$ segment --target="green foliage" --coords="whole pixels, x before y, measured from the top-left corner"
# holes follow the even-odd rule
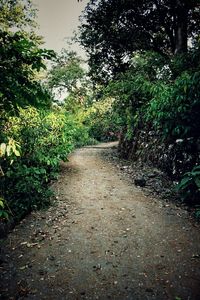
[[[66,92],[70,93],[77,89],[77,85],[81,83],[82,79],[84,78],[85,72],[81,66],[82,60],[78,57],[76,53],[72,51],[68,51],[64,49],[63,49],[61,54],[57,57],[56,61],[50,71],[48,77],[48,86],[51,90],[55,90],[61,92],[65,91]]]
[[[6,209],[5,205],[5,201],[1,196],[0,198],[0,220],[8,220],[9,218],[9,214],[7,210]]]
[[[182,174],[186,173],[179,186],[181,191],[186,193],[185,199],[189,202],[194,202],[193,197],[199,196],[197,168],[187,174],[186,172],[200,163],[199,143],[200,139],[200,74],[199,70],[200,64],[200,48],[199,44],[200,12],[199,1],[170,1],[166,0],[162,1],[114,0],[91,0],[83,13],[79,39],[89,55],[89,73],[94,83],[103,85],[103,94],[91,108],[87,121],[91,126],[92,135],[99,139],[105,136],[105,132],[110,128],[110,123],[122,135],[120,146],[125,157],[129,157],[146,161],[160,167],[176,180],[181,180]],[[113,99],[111,105],[107,111],[104,98]],[[192,42],[188,43],[189,37]]]
[[[32,210],[39,208],[43,208],[49,204],[49,200],[52,193],[50,189],[47,186],[49,179],[48,173],[41,166],[33,167],[18,163],[19,164],[14,164],[8,168],[4,178],[4,186],[6,185],[8,190],[5,192],[4,196],[7,200],[10,208],[13,214],[15,219],[19,220],[26,214]]]
[[[36,26],[35,19],[34,21],[35,17],[36,11],[32,4],[30,0],[0,0],[0,27],[4,29],[5,30],[7,30],[11,28],[15,28],[26,29],[27,27],[32,28]]]
[[[36,12],[30,0],[8,0],[10,1],[0,0],[0,117],[1,121],[0,126],[0,218],[6,220],[8,215],[13,215],[14,219],[18,220],[33,209],[44,207],[50,202],[52,192],[49,187],[52,180],[57,178],[61,160],[66,160],[69,153],[76,147],[89,143],[88,128],[84,127],[79,119],[73,115],[79,108],[66,110],[56,105],[52,108],[52,96],[41,81],[39,72],[46,69],[45,61],[55,59],[55,52],[41,48],[41,38],[34,33]],[[84,74],[81,64],[81,60],[72,52],[63,52],[52,69],[51,88],[65,84],[72,99],[76,99],[80,106],[85,89],[77,86]]]
[[[112,99],[107,116],[98,112],[104,107],[105,103],[101,100],[92,106],[94,109],[97,104],[98,110],[91,113],[89,116],[93,136],[100,140],[104,133],[104,129],[110,128],[110,123],[115,129],[122,134],[120,149],[125,157],[130,157],[138,159],[143,159],[160,167],[175,179],[179,181],[183,173],[191,169],[194,165],[199,164],[199,141],[200,137],[199,133],[200,123],[199,119],[200,109],[200,74],[198,69],[199,61],[199,48],[197,47],[185,56],[181,55],[169,60],[153,52],[136,52],[133,57],[129,70],[121,74],[109,83],[103,91],[102,100],[106,97]],[[192,197],[195,185],[188,182],[188,199],[193,203]],[[114,123],[111,123],[114,115],[116,116]],[[185,62],[187,57],[188,65]],[[179,75],[177,69],[180,71]]]
[[[12,157],[13,155],[17,157],[20,156],[20,150],[19,152],[20,148],[19,143],[18,143],[11,138],[8,138],[8,142],[7,144],[5,143],[1,143],[0,146],[0,158],[5,157]]]
[[[36,41],[31,39],[33,37],[27,37],[25,33],[21,32],[13,32],[15,33],[0,30],[0,66],[1,70],[0,77],[0,109],[7,111],[16,111],[20,107],[24,107],[30,104],[39,107],[45,107],[50,106],[51,101],[50,97],[36,78],[36,72],[46,68],[44,63],[44,59],[51,59],[55,55],[53,51],[42,49],[40,49]]]
[[[149,105],[146,115],[147,117],[147,121],[151,121],[156,130],[160,130],[165,138],[169,138],[169,136],[174,139],[181,138],[198,137],[199,135],[200,122],[198,117],[200,112],[200,71],[191,74],[187,72],[183,72],[173,83],[168,85],[161,83],[155,84],[152,88],[153,98]]]
[[[27,105],[31,105],[42,108],[46,107],[50,107],[51,101],[51,97],[38,79],[37,76],[40,70],[46,69],[45,60],[51,60],[55,55],[54,51],[41,48],[42,39],[33,32],[36,26],[35,20],[36,11],[30,0],[21,1],[23,0],[7,0],[9,1],[0,0],[0,70],[0,113],[4,112],[15,113],[18,109],[18,107],[26,107]]]
[[[192,170],[192,171],[185,173],[179,184],[177,185],[177,189],[180,194],[182,199],[186,202],[187,202],[191,204],[200,204],[200,166],[195,166]]]
[[[186,0],[182,1],[170,1],[166,0],[162,1],[148,0],[141,1],[137,0],[90,0],[85,10],[82,15],[82,23],[80,27],[80,35],[79,39],[81,44],[86,50],[89,56],[90,74],[95,81],[106,82],[111,78],[120,72],[124,72],[129,66],[128,62],[134,51],[150,50],[163,55],[169,57],[173,54],[181,53],[187,51],[187,39],[197,37],[199,33],[200,23],[200,12],[198,4],[198,0],[190,1]]]
[[[195,213],[195,217],[199,222],[200,218],[200,211],[199,207],[198,207]]]
[[[3,160],[4,161],[6,160],[10,165],[14,162],[15,158],[20,156],[20,145],[16,141],[11,138],[7,138],[7,143],[4,143],[6,142],[0,144],[0,179],[5,176],[4,170],[3,170],[1,165]],[[10,215],[12,215],[12,213],[7,203],[3,197],[1,197],[1,194],[3,194],[0,189],[0,221],[3,221],[8,220]]]
[[[89,135],[98,141],[110,141],[117,140],[119,137],[120,130],[121,126],[120,126],[122,121],[120,116],[118,114],[114,109],[113,105],[114,99],[109,97],[104,96],[106,97],[105,98],[98,102],[94,102],[93,105],[88,108],[87,109],[83,114],[82,119],[85,125],[88,126],[89,130]]]
[[[0,193],[7,202],[15,218],[19,219],[33,209],[45,207],[49,202],[51,198],[52,192],[48,186],[51,181],[57,178],[59,169],[60,161],[62,160],[66,161],[68,155],[74,148],[88,143],[89,138],[87,130],[81,123],[75,120],[73,116],[68,114],[63,110],[59,108],[52,111],[42,111],[32,107],[24,109],[19,109],[19,116],[10,116],[8,120],[4,125],[4,137],[11,136],[20,146],[20,157],[10,164],[8,160],[2,157],[1,164],[4,174],[0,179]],[[18,150],[13,148],[15,152]]]
[[[179,138],[198,137],[200,125],[198,116],[200,111],[200,88],[199,84],[200,80],[200,73],[190,64],[190,69],[185,70],[177,77],[173,80],[173,76],[174,66],[177,60],[179,61],[180,57],[178,57],[171,62],[165,60],[160,56],[155,53],[148,52],[146,53],[136,53],[132,60],[132,65],[129,70],[118,77],[118,80],[111,81],[107,87],[107,92],[116,99],[115,103],[120,115],[124,116],[124,126],[130,127],[130,130],[134,136],[134,129],[142,125],[145,129],[147,126],[161,134],[163,138],[174,141]],[[194,56],[193,52],[190,56]],[[189,60],[189,55],[186,56]]]
[[[160,62],[165,61],[161,56],[151,52],[144,53],[136,52],[133,56],[131,66],[127,72],[117,75],[119,76],[114,80],[110,81],[105,90],[107,94],[115,99],[113,103],[113,109],[118,116],[120,116],[120,124],[122,128],[126,133],[126,139],[131,140],[135,134],[134,129],[140,126],[141,120],[143,116],[143,112],[144,108],[148,104],[152,97],[151,89],[154,81],[156,81],[156,77],[157,73],[161,69]]]

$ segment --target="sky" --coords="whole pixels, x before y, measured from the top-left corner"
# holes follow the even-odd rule
[[[38,17],[37,22],[40,28],[37,32],[44,37],[45,45],[44,43],[45,48],[52,49],[59,53],[62,48],[67,48],[66,39],[72,37],[74,30],[76,30],[78,25],[80,24],[78,18],[88,2],[88,0],[83,0],[79,2],[76,0],[31,0],[36,6],[38,10]],[[78,55],[85,56],[84,51],[77,45],[73,45],[72,49],[77,51]]]

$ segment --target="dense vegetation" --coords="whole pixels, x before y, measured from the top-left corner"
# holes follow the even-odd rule
[[[33,209],[44,207],[49,204],[52,192],[49,188],[51,181],[57,177],[61,160],[66,160],[68,155],[74,148],[90,143],[120,139],[119,152],[123,157],[148,163],[160,168],[171,176],[172,180],[179,182],[177,186],[182,199],[196,205],[200,204],[200,70],[200,8],[197,0],[188,1],[154,0],[139,1],[135,0],[91,0],[86,7],[81,18],[78,40],[88,53],[89,72],[85,72],[83,60],[72,51],[64,49],[60,55],[42,47],[42,39],[35,34],[35,11],[30,1],[8,1],[0,0],[0,119],[0,217],[3,221],[12,216],[17,221]],[[50,71],[46,71],[46,60],[50,60],[52,64]],[[64,93],[66,96],[63,101],[56,100],[57,96]]]
[[[85,48],[89,56],[90,75],[100,94],[102,99],[109,97],[113,99],[112,110],[121,132],[119,150],[122,156],[134,160],[139,160],[146,163],[150,163],[168,173],[174,181],[179,181],[178,190],[183,200],[198,205],[200,204],[200,123],[199,119],[200,107],[200,75],[199,71],[200,61],[200,10],[199,1],[186,1],[152,0],[142,1],[132,0],[128,1],[118,0],[98,0],[89,2],[82,16],[80,30],[79,41]],[[103,119],[106,127],[108,118]]]
[[[34,32],[34,21],[35,11],[30,1],[6,1],[0,0],[0,69],[0,116],[1,120],[0,129],[0,219],[4,221],[11,218],[18,220],[33,209],[42,208],[50,203],[52,192],[48,185],[57,177],[61,160],[66,160],[69,153],[76,147],[84,145],[89,142],[88,128],[83,126],[73,110],[69,110],[54,101],[52,90],[52,76],[49,75],[48,85],[42,78],[47,77],[46,60],[52,60],[56,64],[59,59],[54,52],[42,48],[42,40]],[[68,72],[72,79],[68,79],[68,89],[71,93],[69,86],[74,86],[73,93],[75,93],[75,77],[81,78],[83,71],[79,65],[79,60],[72,57],[72,61],[76,62]],[[57,71],[53,67],[52,74]]]

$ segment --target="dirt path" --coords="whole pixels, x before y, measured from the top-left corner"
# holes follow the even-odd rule
[[[54,187],[57,192],[58,197],[56,205],[44,212],[37,212],[28,217],[3,241],[4,247],[4,257],[1,262],[1,270],[3,288],[0,295],[0,299],[46,299],[50,300],[73,299],[134,299],[160,299],[189,300],[200,299],[200,229],[192,224],[186,212],[170,204],[166,206],[159,200],[148,198],[127,180],[122,178],[116,167],[102,158],[102,151],[107,152],[112,144],[102,144],[97,147],[90,147],[77,150],[70,158],[70,162],[62,165],[62,172],[60,178]]]

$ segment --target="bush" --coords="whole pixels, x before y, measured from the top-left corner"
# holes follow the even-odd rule
[[[199,196],[199,188],[197,184],[198,178],[197,169],[192,167],[200,164],[200,134],[199,130],[200,126],[200,74],[199,70],[200,58],[199,44],[194,49],[185,54],[177,55],[172,58],[166,59],[155,53],[149,52],[135,53],[128,71],[120,75],[107,86],[108,95],[114,98],[114,108],[121,120],[120,129],[122,136],[119,147],[120,154],[125,158],[129,158],[152,164],[166,172],[175,180],[181,181],[179,186],[181,198],[188,202],[196,202]],[[183,196],[185,192],[185,199]]]
[[[73,116],[67,114],[61,109],[50,111],[39,111],[35,108],[29,107],[25,109],[19,109],[19,115],[8,118],[4,125],[4,138],[11,137],[20,144],[20,156],[13,160],[1,158],[1,167],[4,173],[0,182],[0,195],[6,202],[15,219],[19,220],[26,214],[32,210],[38,208],[42,208],[46,206],[50,203],[52,192],[49,187],[49,183],[58,176],[60,161],[62,160],[66,161],[68,155],[74,148],[88,143],[89,137],[87,130],[80,122],[74,121]]]
[[[200,166],[195,166],[192,170],[192,171],[185,173],[179,184],[177,185],[177,189],[180,194],[182,200],[190,204],[196,204],[196,205],[200,204]]]
[[[94,104],[89,108],[87,110],[83,116],[83,121],[84,123],[88,128],[89,135],[95,140],[104,142],[107,141],[114,141],[118,139],[119,137],[120,130],[121,126],[121,118],[115,110],[113,106],[113,103],[114,99],[109,97],[105,97],[105,98],[101,100],[98,102],[94,102]]]
[[[169,85],[157,84],[152,88],[154,96],[148,107],[146,112],[147,122],[151,121],[153,125],[154,129],[158,130],[162,132],[164,138],[169,139],[169,138],[174,140],[178,138],[197,137],[199,136],[200,120],[199,121],[200,105],[200,72],[196,72],[192,74],[185,72],[176,79],[174,83]]]

